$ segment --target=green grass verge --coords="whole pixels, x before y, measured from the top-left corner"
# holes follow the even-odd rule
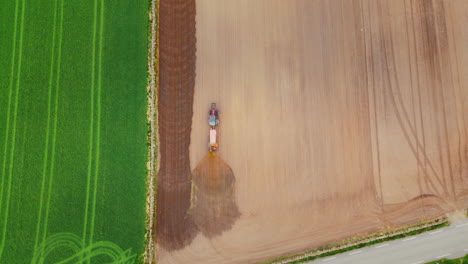
[[[149,2],[149,12],[150,22],[148,26],[148,38],[149,48],[148,65],[149,71],[147,87],[147,98],[148,102],[147,117],[147,140],[149,167],[147,183],[147,210],[145,246],[145,252],[143,256],[145,263],[153,263],[155,260],[155,251],[156,241],[154,241],[155,233],[154,227],[156,222],[157,170],[159,161],[158,156],[158,106],[157,101],[159,80],[158,76],[159,72],[159,38],[158,34],[159,16],[159,0],[153,0]]]
[[[468,264],[468,254],[463,257],[455,259],[444,259],[446,258],[439,260],[435,261],[426,263],[427,264]]]
[[[448,226],[448,222],[444,221],[444,222],[426,227],[420,228],[428,223],[420,223],[395,229],[386,230],[385,232],[377,233],[362,237],[353,238],[320,247],[319,248],[300,253],[280,257],[260,263],[261,264],[269,264],[283,261],[304,255],[317,253],[319,254],[302,258],[298,260],[292,260],[287,263],[300,263],[334,255],[353,250],[369,246],[387,241],[389,241],[415,235],[436,229]],[[349,244],[353,244],[355,245],[335,250],[332,249],[341,247]],[[404,232],[405,230],[410,230],[412,229],[417,229],[409,232]],[[386,238],[374,239],[382,236]],[[370,241],[368,242],[358,243],[360,241]],[[392,234],[403,232],[400,234],[392,235]],[[324,253],[320,253],[318,252],[327,251]]]
[[[140,257],[144,250],[146,173],[147,150],[146,141],[146,106],[148,1],[110,0],[67,1],[63,0],[12,0],[3,2],[0,14],[0,99],[0,263],[37,263],[44,257],[47,264],[70,258],[70,263],[82,259],[86,263],[108,263],[118,259],[126,259],[132,262],[141,262]]]

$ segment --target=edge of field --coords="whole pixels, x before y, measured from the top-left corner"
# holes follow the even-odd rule
[[[261,262],[258,264],[275,264],[298,263],[309,261],[324,257],[330,256],[379,243],[419,234],[425,232],[444,227],[449,225],[448,218],[444,216],[410,225],[406,225],[401,227],[389,229],[384,231],[362,236],[354,237],[337,242],[329,244],[313,249],[289,255],[277,257],[276,258]]]
[[[147,118],[148,134],[148,158],[147,167],[148,171],[147,182],[146,212],[147,214],[146,221],[145,250],[143,255],[144,263],[156,263],[154,234],[153,233],[153,227],[156,221],[156,199],[155,201],[157,186],[157,173],[159,165],[159,157],[158,148],[159,144],[158,129],[157,93],[159,82],[158,76],[159,70],[159,18],[158,14],[159,6],[159,0],[151,0],[149,10],[149,35],[148,70],[147,101],[148,100]]]

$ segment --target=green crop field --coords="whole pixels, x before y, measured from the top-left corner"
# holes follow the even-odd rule
[[[146,101],[149,0],[136,1],[128,0],[5,0],[0,7],[0,263],[140,263],[145,244],[145,212],[147,144]]]

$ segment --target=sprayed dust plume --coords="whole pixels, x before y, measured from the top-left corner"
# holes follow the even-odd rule
[[[192,205],[188,212],[189,215],[202,234],[209,238],[219,235],[223,232],[231,229],[234,223],[239,218],[240,213],[235,202],[235,180],[233,171],[224,160],[214,153],[208,153],[197,166],[192,173]]]

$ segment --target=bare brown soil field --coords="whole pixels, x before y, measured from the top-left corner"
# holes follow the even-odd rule
[[[162,1],[160,13],[160,85],[159,111],[161,161],[157,202],[158,263],[253,263],[286,254],[312,248],[345,238],[431,218],[468,206],[468,146],[467,142],[468,80],[468,1],[460,0],[219,0]],[[211,102],[217,102],[220,112],[220,148],[218,154],[225,164],[207,161],[207,111]]]
[[[158,172],[157,197],[155,229],[155,233],[157,244],[169,250],[176,250],[189,245],[196,234],[195,226],[192,220],[185,216],[190,206],[191,188],[191,170],[189,160],[189,152],[195,70],[195,0],[189,0],[178,1],[160,1],[159,20],[161,25],[159,34],[160,52],[158,111],[160,168]]]

